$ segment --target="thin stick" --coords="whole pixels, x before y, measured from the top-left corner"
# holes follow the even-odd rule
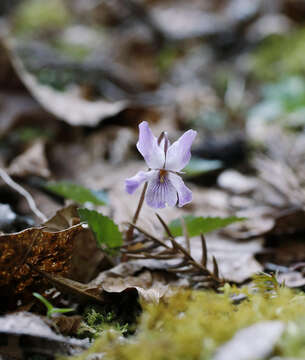
[[[219,269],[216,258],[215,257],[214,255],[213,257],[213,273],[216,278],[219,278]]]
[[[26,190],[14,181],[7,173],[4,169],[0,168],[0,175],[4,182],[24,197],[28,203],[29,206],[33,213],[40,219],[44,222],[47,221],[47,217],[38,209],[34,200],[31,194]]]
[[[203,266],[204,267],[206,267],[207,263],[207,248],[205,238],[203,234],[201,232],[200,236],[201,236],[202,254],[202,258],[201,263]]]
[[[146,190],[147,190],[148,183],[146,182],[144,185],[141,195],[136,211],[132,220],[132,224],[134,225],[136,224],[141,210],[144,202]],[[134,228],[135,227],[130,225],[126,234],[126,242],[128,242],[132,241],[134,229]]]
[[[156,238],[150,234],[148,233],[143,229],[135,225],[130,223],[130,227],[131,226],[136,229],[143,234],[148,238],[152,240],[153,241],[157,242],[159,245],[164,247],[168,249],[170,249],[171,248],[160,240]]]

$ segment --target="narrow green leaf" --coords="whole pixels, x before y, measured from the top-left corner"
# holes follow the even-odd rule
[[[200,158],[192,157],[192,158],[188,164],[183,170],[184,174],[185,172],[185,177],[191,178],[199,176],[207,172],[213,171],[218,169],[222,167],[222,162],[218,160],[208,160]]]
[[[114,249],[120,247],[123,243],[122,235],[120,231],[117,224],[110,218],[101,214],[94,210],[82,209],[77,209],[81,220],[87,223],[95,235],[98,246],[105,251],[114,254]]]
[[[224,218],[218,217],[196,217],[192,215],[188,215],[183,217],[190,237],[199,236],[197,235],[208,233],[219,229],[236,222],[245,220],[245,218],[241,218],[233,216]],[[181,221],[180,219],[176,219],[169,224],[169,228],[171,232],[175,237],[183,235],[183,231]]]
[[[33,295],[34,296],[38,299],[46,306],[47,310],[47,317],[52,317],[52,315],[59,313],[65,313],[74,311],[74,309],[72,308],[59,308],[55,307],[46,299],[41,295],[38,293],[34,292]]]
[[[45,188],[54,193],[61,196],[72,200],[80,204],[83,204],[87,202],[90,202],[95,205],[106,205],[108,202],[107,194],[103,191],[95,191],[82,186],[77,184],[72,183],[68,181],[61,181],[59,182],[50,182],[45,185]]]

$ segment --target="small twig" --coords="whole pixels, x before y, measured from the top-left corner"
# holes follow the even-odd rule
[[[204,267],[206,267],[207,263],[207,248],[205,239],[203,234],[201,232],[200,236],[201,236],[202,253],[202,258],[201,262]]]
[[[215,256],[213,256],[213,273],[216,278],[219,278],[219,269],[218,264],[216,260]]]
[[[174,239],[174,237],[172,233],[171,232],[171,231],[165,222],[157,212],[156,215],[158,219],[164,228],[169,238]]]
[[[47,221],[47,217],[38,209],[34,200],[31,194],[21,186],[14,181],[7,173],[4,169],[0,168],[0,175],[4,182],[24,197],[28,203],[29,206],[33,213],[40,219],[44,222]]]
[[[132,224],[135,225],[137,222],[140,212],[142,208],[145,197],[145,195],[147,188],[148,184],[147,181],[144,185],[141,195],[136,211],[132,220]],[[127,243],[132,241],[133,234],[134,230],[134,226],[130,225],[127,231],[126,236],[126,241]]]
[[[192,284],[197,287],[211,287],[216,288],[223,284],[224,280],[219,277],[219,269],[215,257],[213,257],[213,271],[211,271],[206,267],[207,263],[207,249],[205,240],[203,235],[201,235],[202,251],[202,257],[201,262],[198,262],[192,257],[191,252],[177,242],[170,229],[160,215],[156,214],[167,235],[167,240],[171,242],[171,246],[167,245],[164,241],[157,238],[147,232],[134,224],[129,225],[138,230],[145,237],[142,241],[142,246],[133,249],[125,245],[121,250],[125,257],[131,259],[143,259],[170,260],[178,260],[174,264],[168,263],[166,265],[166,270],[172,273],[179,274],[182,276],[189,276]],[[148,244],[149,241],[155,244]]]
[[[160,245],[169,249],[171,248],[168,246],[160,240],[148,233],[143,229],[139,227],[134,224],[129,223],[131,224],[129,225],[136,229],[148,238],[151,239],[151,240],[156,242]]]

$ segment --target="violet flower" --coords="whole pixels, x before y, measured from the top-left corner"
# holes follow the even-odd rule
[[[137,148],[145,160],[149,168],[149,171],[140,171],[134,176],[125,180],[126,191],[131,195],[143,182],[149,182],[145,196],[146,201],[148,205],[154,208],[163,208],[167,205],[172,206],[178,205],[180,207],[192,201],[192,193],[190,189],[186,187],[182,179],[179,175],[182,169],[186,166],[190,159],[191,155],[190,149],[197,132],[193,130],[189,130],[182,135],[177,141],[170,145],[166,132],[163,132],[158,139],[153,135],[147,122],[143,121],[139,126],[139,139],[137,144]]]

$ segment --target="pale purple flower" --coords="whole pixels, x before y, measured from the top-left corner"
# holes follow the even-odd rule
[[[143,182],[148,182],[145,198],[148,205],[154,208],[163,208],[167,205],[172,207],[176,205],[181,207],[192,201],[192,193],[190,189],[186,187],[182,179],[179,175],[182,169],[186,166],[190,159],[191,155],[190,149],[197,132],[193,130],[189,130],[182,135],[178,140],[171,145],[167,137],[167,133],[163,132],[158,139],[153,135],[147,122],[143,121],[139,126],[139,139],[137,144],[137,148],[145,160],[149,168],[149,171],[140,171],[134,176],[125,180],[126,191],[131,195]]]

